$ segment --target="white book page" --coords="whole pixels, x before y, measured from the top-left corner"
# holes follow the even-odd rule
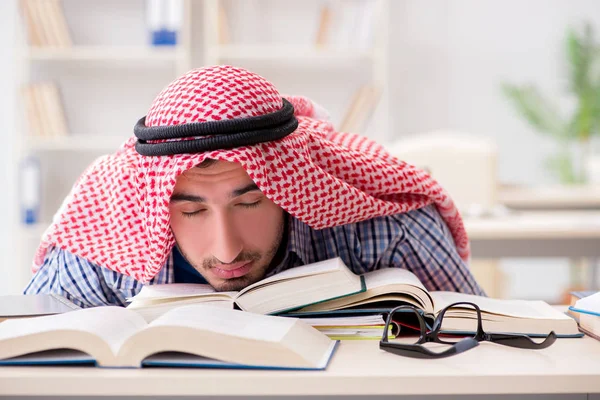
[[[216,292],[214,288],[207,284],[170,283],[172,284],[168,284],[146,285],[142,287],[141,291],[135,296],[128,298],[128,301],[149,300],[153,300],[170,298],[199,296],[208,294],[212,294]]]
[[[400,268],[384,268],[364,274],[367,289],[370,289],[378,287],[383,287],[392,284],[402,284],[411,285],[422,289],[426,291],[425,287],[413,273],[407,270]]]
[[[214,332],[219,334],[261,341],[280,342],[296,321],[296,318],[288,318],[263,315],[201,304],[178,307],[166,313],[149,324],[149,328],[159,326],[181,326]]]
[[[306,276],[323,274],[341,270],[346,267],[343,265],[341,259],[337,258],[326,260],[319,262],[296,267],[285,270],[279,273],[255,283],[245,288],[239,292],[238,297],[251,290],[257,287],[264,286],[270,283],[286,280],[294,279]]]
[[[22,319],[8,320],[0,324],[0,341],[23,336],[44,333],[59,330],[71,330],[91,333],[99,337],[110,346],[115,355],[122,342],[136,332],[144,328],[147,324],[142,317],[133,312],[121,307],[106,306],[78,310],[56,315]]]
[[[600,292],[596,293],[578,300],[576,302],[574,306],[575,308],[595,313],[600,313]]]
[[[171,302],[147,305],[143,305],[138,307],[133,307],[129,306],[128,308],[134,311],[140,315],[149,323],[161,316],[172,309],[186,305],[195,304],[200,304],[197,298],[187,298]],[[233,309],[234,307],[234,303],[233,299],[227,299],[229,300],[203,301],[200,303],[212,306]]]
[[[541,319],[571,319],[568,316],[542,301],[513,300],[507,299],[498,299],[454,292],[448,292],[440,291],[431,293],[436,305],[436,313],[449,304],[462,301],[471,302],[477,304],[483,312],[522,318]]]

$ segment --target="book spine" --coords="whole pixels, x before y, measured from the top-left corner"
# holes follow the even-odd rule
[[[35,24],[32,8],[31,2],[28,0],[21,0],[20,3],[21,14],[24,21],[26,25],[29,45],[37,47],[41,45],[41,38],[37,28]]]
[[[56,31],[59,43],[61,47],[71,47],[73,43],[71,37],[71,36],[64,12],[64,8],[60,0],[56,0],[52,4],[53,9],[54,21]]]

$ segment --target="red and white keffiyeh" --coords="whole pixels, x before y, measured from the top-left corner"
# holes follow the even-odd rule
[[[440,185],[425,172],[395,158],[373,141],[355,134],[335,132],[331,123],[323,119],[323,110],[304,97],[285,97],[294,107],[299,124],[294,132],[278,140],[230,149],[210,151],[202,153],[161,156],[142,156],[135,151],[136,138],[132,137],[115,153],[96,160],[80,177],[44,235],[34,260],[34,271],[40,267],[49,246],[56,246],[99,265],[130,276],[144,283],[152,279],[163,266],[175,242],[170,228],[169,201],[178,176],[208,158],[238,162],[266,196],[292,215],[315,229],[319,229],[352,223],[380,216],[402,213],[434,203],[451,231],[459,254],[466,261],[469,256],[469,244],[461,217],[454,203]],[[154,100],[146,117],[146,127],[165,126],[259,116],[282,109],[282,97],[271,83],[258,75],[243,69],[229,66],[216,66],[193,70],[168,85]]]

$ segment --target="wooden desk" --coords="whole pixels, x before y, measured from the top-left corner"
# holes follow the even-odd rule
[[[424,360],[405,358],[379,350],[377,341],[343,341],[326,371],[272,371],[173,369],[108,369],[77,367],[4,367],[0,368],[0,395],[55,396],[102,396],[106,395],[139,396],[145,395],[164,396],[202,395],[249,396],[332,395],[344,396],[353,395],[406,395],[527,394],[536,393],[581,394],[579,398],[586,399],[586,393],[600,393],[600,343],[586,336],[582,339],[560,339],[550,348],[538,351],[517,349],[487,343],[457,356],[439,360]]]

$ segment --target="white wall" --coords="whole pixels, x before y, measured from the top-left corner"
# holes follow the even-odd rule
[[[502,81],[517,83],[533,82],[552,99],[565,106],[568,100],[565,96],[567,72],[565,66],[564,42],[567,26],[576,26],[586,19],[596,27],[597,37],[600,41],[600,3],[596,0],[485,0],[441,0],[435,1],[404,0],[392,2],[392,46],[391,63],[393,94],[392,107],[398,134],[415,133],[430,129],[450,128],[493,137],[499,143],[500,159],[499,172],[501,181],[526,184],[547,183],[552,180],[544,170],[543,161],[554,145],[547,138],[531,130],[515,113],[502,96],[499,86]]]
[[[14,247],[13,236],[10,229],[14,226],[13,219],[16,208],[15,201],[15,182],[14,178],[15,162],[11,149],[14,142],[14,135],[16,124],[15,84],[17,80],[17,66],[14,62],[16,19],[17,12],[15,0],[0,2],[0,144],[0,187],[2,191],[0,198],[0,294],[14,292],[15,273],[14,262],[15,258],[11,251]]]
[[[537,83],[545,93],[566,102],[561,93],[565,86],[563,46],[566,26],[588,19],[600,30],[600,3],[596,0],[484,0],[392,0],[390,18],[391,126],[397,136],[441,128],[449,128],[492,137],[498,142],[500,154],[499,176],[504,182],[530,184],[551,182],[544,170],[542,161],[552,148],[552,144],[542,136],[534,132],[518,118],[502,97],[499,88],[500,81]],[[0,294],[12,290],[10,272],[14,263],[9,219],[14,217],[14,162],[11,152],[16,113],[17,66],[13,61],[18,0],[1,0],[0,5],[0,131],[1,138],[0,155],[3,165],[0,184],[7,189],[0,199],[0,251],[2,263],[0,267]],[[514,262],[506,267],[517,284],[512,286],[511,295],[527,298],[529,282],[537,282],[540,270],[547,281],[536,286],[546,288],[545,295],[557,292],[566,275],[564,264],[544,260],[538,270],[522,268]],[[107,9],[90,0],[86,3],[84,19],[70,17],[75,34],[79,29],[77,23],[93,24],[92,15]],[[136,24],[141,23],[140,16],[131,14],[132,4],[128,4],[116,23],[126,23],[125,18]],[[315,67],[313,81],[323,82],[327,77]],[[275,83],[286,78],[282,70],[273,73]],[[157,82],[156,91],[168,82]],[[333,82],[343,78],[329,74]],[[68,0],[71,9],[79,2]],[[122,7],[117,0],[110,0],[116,7]],[[195,27],[194,31],[201,32],[201,27]],[[290,17],[282,14],[280,20]],[[305,82],[299,79],[297,87]],[[134,38],[136,42],[144,38]],[[536,292],[535,296],[545,296]]]
[[[554,143],[546,137],[532,130],[514,111],[501,95],[500,83],[504,81],[515,83],[533,83],[565,110],[570,104],[566,95],[565,34],[568,26],[580,26],[581,21],[590,21],[596,29],[596,39],[600,42],[600,2],[596,0],[483,0],[441,0],[435,1],[403,0],[392,2],[391,76],[392,92],[392,127],[396,127],[398,135],[412,134],[434,129],[454,129],[493,138],[498,143],[499,157],[498,171],[500,180],[506,183],[534,185],[554,182],[544,167],[544,160],[554,149]],[[552,301],[562,292],[569,278],[568,261],[557,259],[517,260],[503,260],[501,266],[506,275],[508,296],[520,298],[544,298]]]

